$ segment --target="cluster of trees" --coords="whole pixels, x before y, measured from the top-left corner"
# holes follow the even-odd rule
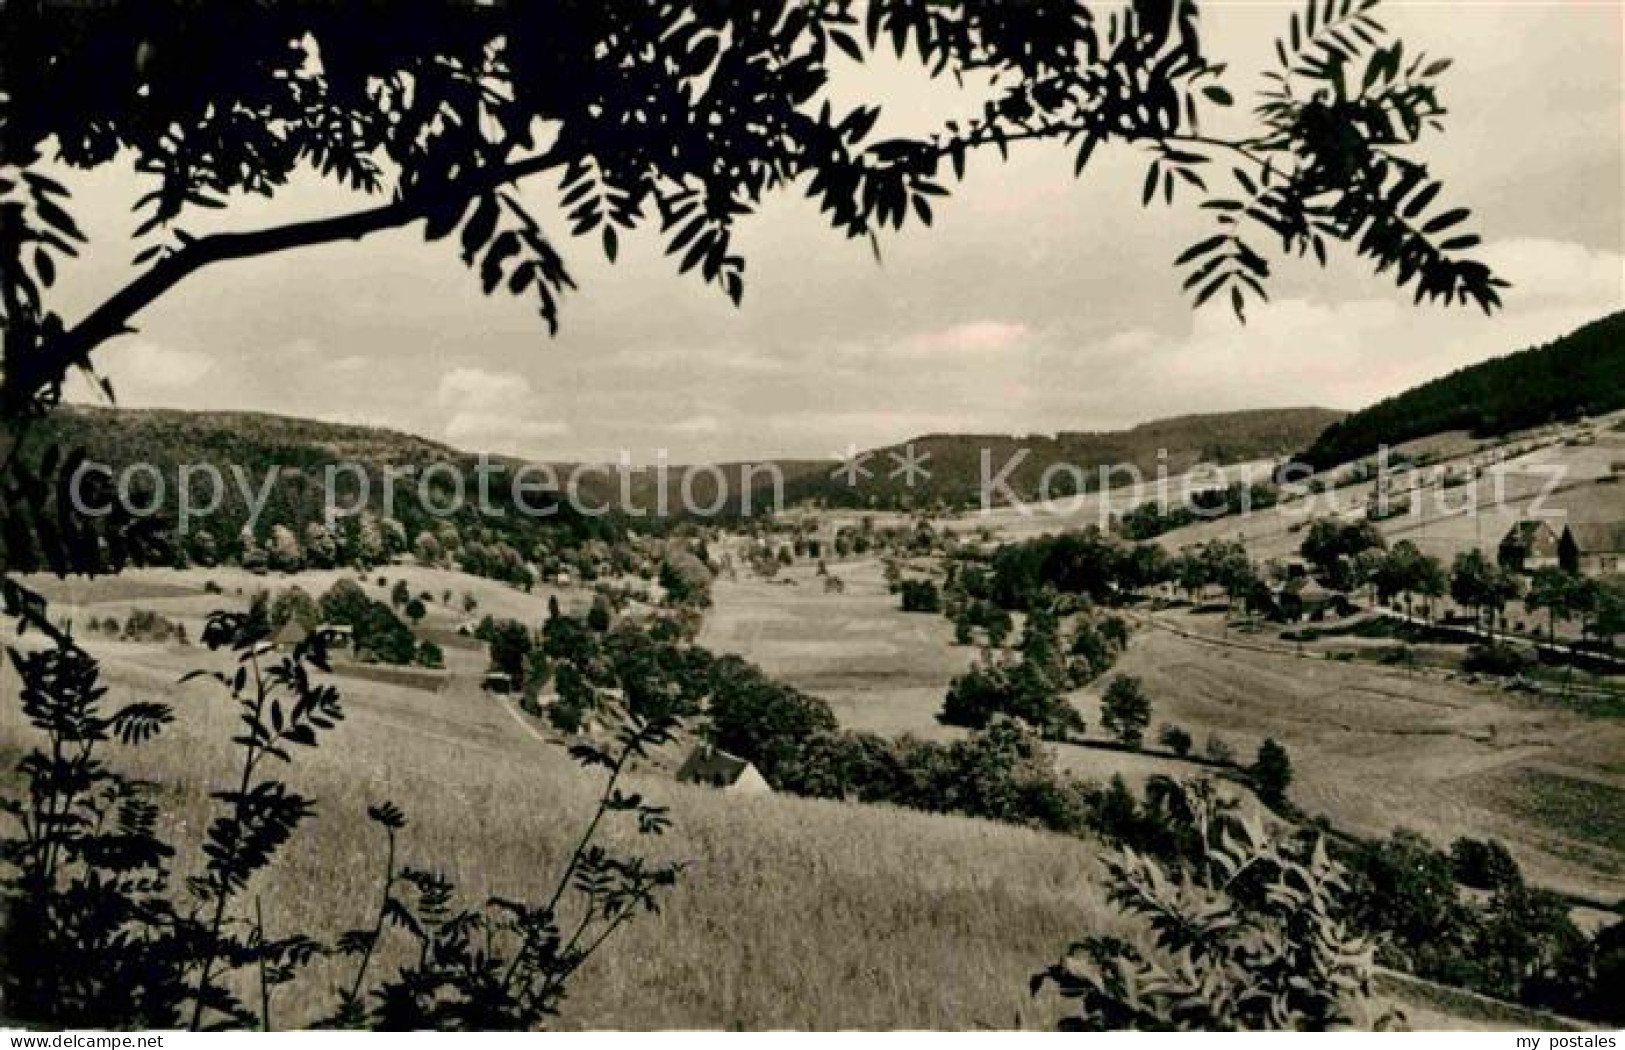
[[[1234,602],[1255,599],[1262,582],[1244,547],[1239,542],[1217,539],[1171,554],[1155,543],[1128,544],[1091,527],[999,546],[985,566],[967,561],[957,567],[956,584],[969,597],[989,601],[1005,609],[1022,610],[1055,594],[1109,606],[1128,593],[1172,581],[1191,596],[1211,585],[1222,586]]]
[[[1369,520],[1346,520],[1335,518],[1321,518],[1310,522],[1300,546],[1300,552],[1304,559],[1327,584],[1340,590],[1352,590],[1371,574],[1376,561],[1387,547],[1386,540],[1377,526]]]
[[[1087,829],[1086,786],[1057,772],[1043,739],[1027,724],[1000,716],[961,740],[943,744],[907,736],[889,740],[874,734],[828,729],[812,732],[789,759],[775,769],[775,786],[798,794],[896,805],[928,812],[959,814],[1036,827],[1067,834],[1078,834]]]
[[[273,629],[292,622],[310,632],[321,624],[349,626],[351,630],[357,656],[395,665],[416,664],[427,667],[443,666],[443,653],[433,641],[419,642],[409,625],[402,621],[391,604],[374,599],[355,580],[339,579],[318,600],[297,585],[282,589],[273,596],[261,591],[252,596],[249,615],[257,620],[262,619]]]
[[[1168,507],[1156,501],[1145,502],[1124,513],[1119,520],[1118,530],[1124,538],[1133,541],[1144,541],[1193,523],[1274,507],[1280,499],[1280,488],[1272,482],[1236,482],[1224,487],[1192,493],[1185,505]]]
[[[190,492],[194,505],[185,533],[175,532],[170,547],[177,562],[207,566],[227,563],[280,572],[348,565],[370,567],[407,552],[438,564],[454,556],[466,572],[518,583],[515,562],[535,561],[537,550],[576,548],[592,540],[614,542],[626,537],[626,521],[616,513],[586,516],[556,498],[529,491],[524,507],[514,503],[510,475],[497,475],[481,486],[476,459],[418,439],[363,427],[232,413],[128,412],[71,409],[42,420],[30,434],[29,455],[54,443],[83,449],[91,460],[119,471],[136,464],[156,471],[163,484],[136,493],[143,507],[157,499],[156,515],[171,524],[179,521],[182,494]],[[201,465],[215,465],[222,482],[217,488],[186,474]],[[347,511],[329,528],[327,515],[336,507]],[[474,496],[485,491],[490,513],[483,513]],[[194,506],[218,503],[202,516]]]
[[[1586,577],[1570,574],[1555,566],[1537,569],[1530,577],[1523,600],[1529,610],[1547,613],[1548,636],[1555,641],[1557,620],[1574,618],[1580,621],[1583,635],[1605,644],[1619,634],[1625,633],[1625,576]]]
[[[957,595],[950,595],[947,612],[954,625],[954,642],[960,645],[975,645],[978,630],[987,646],[996,649],[1004,646],[1014,628],[1014,620],[1010,613],[994,603],[979,598],[964,598]]]
[[[1389,549],[1374,566],[1367,581],[1381,601],[1390,601],[1397,597],[1402,599],[1408,613],[1411,609],[1416,598],[1421,597],[1430,607],[1432,601],[1444,595],[1448,586],[1448,574],[1439,558],[1422,553],[1411,541],[1402,540]]]
[[[1352,917],[1364,928],[1382,935],[1379,960],[1408,972],[1494,997],[1568,1014],[1614,1021],[1625,1019],[1625,1010],[1616,993],[1625,977],[1625,921],[1619,921],[1589,939],[1571,922],[1569,902],[1554,894],[1527,885],[1514,859],[1499,842],[1460,838],[1445,852],[1411,831],[1399,830],[1386,839],[1354,847],[1347,858],[1352,878]]]
[[[661,563],[658,578],[668,603],[677,606],[708,607],[711,603],[711,588],[714,577],[713,568],[698,554],[679,547],[668,551]]]
[[[114,616],[99,618],[93,616],[86,618],[85,627],[88,632],[129,641],[148,642],[162,644],[173,642],[182,645],[189,645],[189,637],[184,623],[172,620],[153,610],[138,608],[130,611],[122,625]]]
[[[986,650],[978,664],[951,682],[940,717],[944,723],[981,729],[997,717],[1011,717],[1025,722],[1046,737],[1062,738],[1086,727],[1065,693],[1092,680],[1110,668],[1127,642],[1127,626],[1119,617],[1079,617],[1069,642],[1063,640],[1059,604],[1052,592],[1030,606],[1015,653],[1007,656]]]
[[[1173,582],[1192,599],[1209,586],[1221,587],[1231,604],[1243,603],[1252,608],[1261,608],[1268,603],[1265,585],[1241,542],[1217,538],[1181,551],[1168,559],[1163,569],[1164,577]]]
[[[697,715],[714,684],[711,653],[690,643],[699,624],[691,609],[649,616],[617,616],[610,601],[600,595],[582,615],[565,614],[556,599],[549,600],[549,615],[538,631],[517,620],[484,617],[474,632],[487,645],[491,670],[507,675],[521,694],[521,704],[565,733],[581,732],[600,716],[612,716],[617,705],[639,718],[663,720]],[[541,694],[551,685],[554,695],[544,709],[540,702]]]

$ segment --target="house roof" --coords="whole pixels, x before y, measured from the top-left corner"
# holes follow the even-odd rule
[[[1557,535],[1548,522],[1537,519],[1526,519],[1517,522],[1511,527],[1501,541],[1502,546],[1512,543],[1521,546],[1532,553],[1550,553],[1555,551]]]
[[[1565,532],[1579,551],[1583,553],[1625,553],[1625,522],[1597,522],[1593,523],[1571,523],[1566,527]]]
[[[693,749],[676,774],[679,781],[732,784],[751,766],[749,762],[708,745],[700,744]]]
[[[1301,601],[1312,601],[1327,602],[1341,596],[1341,592],[1330,589],[1311,577],[1298,577],[1287,583],[1283,588],[1283,593],[1292,595]]]
[[[284,645],[295,645],[306,640],[309,633],[296,621],[290,620],[277,630],[271,639],[275,644]]]

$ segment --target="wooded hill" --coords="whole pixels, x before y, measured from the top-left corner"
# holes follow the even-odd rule
[[[179,481],[184,468],[209,464],[222,474],[218,489],[200,473],[190,476],[192,507],[203,508],[219,491],[219,506],[190,526],[207,530],[217,558],[236,558],[240,534],[261,491],[267,493],[254,532],[262,542],[278,524],[301,536],[308,525],[323,520],[327,468],[335,466],[333,503],[345,512],[361,509],[361,472],[366,475],[367,509],[400,523],[382,538],[397,549],[441,525],[434,510],[453,506],[459,483],[467,499],[447,520],[462,539],[510,547],[522,557],[531,557],[537,546],[570,547],[590,538],[613,538],[622,527],[614,516],[594,517],[577,514],[568,504],[533,491],[524,493],[525,507],[515,505],[511,484],[519,461],[495,457],[509,469],[489,482],[491,513],[481,514],[477,505],[476,456],[419,437],[390,430],[253,413],[114,409],[66,406],[41,421],[29,436],[30,455],[37,457],[53,444],[65,451],[82,450],[90,461],[120,471],[135,464],[150,464],[162,479],[160,513],[173,522],[179,509]],[[155,487],[150,473],[129,475],[142,506]],[[400,472],[389,508],[383,502],[385,471]],[[425,502],[417,479],[429,475]],[[273,470],[282,472],[274,484],[266,485]]]
[[[862,463],[872,474],[854,486],[826,470],[806,474],[787,483],[789,503],[817,501],[829,506],[891,508],[980,506],[984,450],[994,477],[1025,451],[1025,457],[1004,477],[1009,488],[1025,501],[1040,498],[1044,472],[1057,463],[1076,467],[1084,473],[1084,492],[1099,488],[1099,467],[1130,464],[1148,478],[1154,478],[1163,453],[1169,475],[1180,474],[1199,463],[1226,464],[1290,454],[1343,416],[1339,411],[1309,407],[1189,415],[1148,422],[1126,430],[1025,435],[927,435],[873,451]],[[924,465],[931,475],[910,486],[902,475],[892,476],[911,444],[916,457],[930,454]],[[1056,498],[1074,495],[1071,471],[1053,473],[1047,496]]]
[[[1625,311],[1600,319],[1550,343],[1467,367],[1382,401],[1332,424],[1296,458],[1319,471],[1372,454],[1380,448],[1447,431],[1467,430],[1477,437],[1494,437],[1525,428],[1609,412],[1625,406]]]

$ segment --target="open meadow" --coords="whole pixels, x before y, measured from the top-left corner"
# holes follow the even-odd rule
[[[1100,692],[1114,674],[1140,676],[1152,701],[1153,724],[1174,723],[1190,732],[1200,752],[1206,739],[1217,736],[1245,763],[1267,736],[1286,745],[1295,769],[1293,799],[1300,807],[1355,835],[1381,837],[1400,826],[1421,832],[1443,848],[1459,836],[1501,837],[1537,883],[1609,903],[1625,895],[1625,767],[1625,720],[1599,717],[1486,684],[1329,659],[1327,652],[1263,652],[1173,633],[1143,621],[1113,672],[1069,697],[1100,740]],[[953,646],[947,617],[901,612],[872,560],[830,563],[830,572],[848,581],[844,594],[828,595],[810,571],[797,569],[770,580],[719,581],[700,642],[720,651],[737,652],[794,685],[827,700],[845,728],[940,739],[965,733],[937,722],[949,681],[975,659],[974,647]],[[1169,756],[1057,745],[1057,766],[1079,777],[1101,782],[1119,773],[1136,788],[1151,774],[1194,775],[1200,767]],[[1219,635],[1216,615],[1169,614],[1186,631]]]
[[[643,918],[575,982],[561,1022],[570,1027],[705,1028],[868,1027],[961,1029],[1048,1026],[1060,1010],[1056,1002],[1030,998],[1025,982],[1081,931],[1111,927],[1098,887],[1094,848],[1085,843],[982,821],[780,796],[742,799],[656,777],[633,785],[672,808],[674,827],[652,850],[690,865],[660,915]],[[411,820],[403,838],[406,862],[443,865],[468,898],[545,893],[590,810],[596,784],[557,748],[523,733],[499,700],[459,678],[438,694],[340,677],[347,718],[320,749],[298,754],[290,784],[319,799],[318,814],[291,844],[287,858],[256,887],[272,929],[338,932],[364,923],[376,901],[383,839],[364,816],[367,805],[392,798]],[[199,837],[211,811],[206,792],[228,782],[235,713],[219,694],[200,684],[177,685],[185,670],[220,663],[203,648],[92,641],[113,701],[160,696],[175,704],[178,722],[151,746],[113,750],[118,765],[162,784],[164,820],[184,841],[182,873],[197,862]],[[0,734],[8,769],[30,737],[15,703],[16,675],[3,671]],[[278,1003],[278,1024],[298,1024],[329,1003]],[[131,598],[131,579],[102,582],[116,603]]]

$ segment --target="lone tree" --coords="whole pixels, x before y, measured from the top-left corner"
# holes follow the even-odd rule
[[[1272,738],[1266,738],[1260,746],[1254,762],[1248,770],[1253,786],[1261,800],[1271,807],[1280,808],[1288,805],[1287,792],[1293,778],[1292,766],[1286,749]]]
[[[1102,725],[1116,736],[1120,742],[1129,747],[1139,747],[1151,720],[1151,705],[1139,678],[1131,675],[1117,675],[1109,684],[1104,694],[1102,710]]]

